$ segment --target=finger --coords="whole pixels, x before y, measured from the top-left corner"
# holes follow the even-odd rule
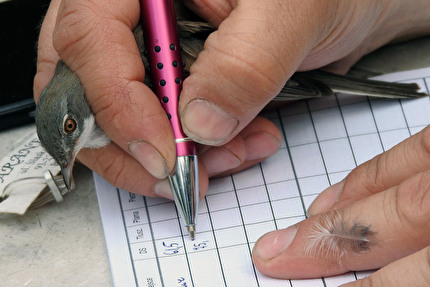
[[[425,129],[402,142],[388,151],[377,156],[361,165],[355,169],[341,182],[330,187],[321,193],[313,202],[308,211],[308,215],[313,215],[334,208],[334,209],[342,207],[352,202],[397,185],[401,182],[417,173],[430,169],[430,125]]]
[[[397,186],[357,201],[339,210],[313,216],[306,220],[285,230],[274,231],[265,235],[256,243],[253,253],[253,259],[256,266],[261,272],[269,276],[287,278],[304,278],[326,276],[340,274],[353,270],[366,270],[379,268],[419,250],[430,244],[430,230],[428,220],[430,216],[430,170],[418,174],[403,182]]]
[[[160,180],[154,177],[135,160],[114,143],[112,143],[107,146],[99,149],[84,149],[79,153],[78,160],[87,166],[91,167],[92,170],[107,180],[111,184],[116,187],[134,193],[154,197],[158,196],[173,199],[169,183],[167,179]],[[203,165],[199,164],[199,191],[201,199],[207,193],[208,187],[208,176]]]
[[[108,180],[109,183],[118,188],[126,190],[133,193],[146,195],[149,196],[155,196],[153,189],[154,185],[157,183],[158,179],[154,177],[147,171],[135,160],[114,143],[112,143],[102,148],[96,149],[82,149],[77,157],[79,161],[89,167],[95,172],[104,178]]]
[[[228,17],[234,7],[233,1],[218,0],[210,1],[187,0],[183,0],[184,4],[191,10],[199,15],[217,28],[220,25],[222,21]]]
[[[172,130],[167,117],[157,98],[149,88],[143,84],[145,73],[144,68],[132,30],[137,24],[139,20],[139,1],[127,0],[121,2],[98,0],[94,1],[74,0],[64,0],[59,9],[58,16],[53,38],[54,47],[62,59],[80,78],[86,93],[87,98],[96,117],[96,121],[104,131],[116,144],[142,164],[152,175],[158,178],[165,178],[173,169],[175,162],[175,148]]]
[[[210,177],[217,176],[222,176],[234,173],[247,168],[263,160],[277,152],[282,141],[280,133],[277,127],[270,121],[261,117],[257,117],[231,141],[224,145],[219,147],[206,147],[200,151],[200,158],[204,165]]]
[[[200,12],[207,16],[212,10],[217,18],[228,16],[219,26],[218,30],[209,36],[202,51],[191,68],[190,75],[184,82],[179,108],[184,130],[194,141],[210,145],[220,145],[227,142],[240,132],[280,90],[286,81],[296,69],[307,53],[321,36],[319,29],[320,11],[316,7],[323,9],[328,5],[321,5],[319,1],[303,2],[268,1],[249,0],[247,1],[217,1],[202,8],[193,2],[198,9],[207,9]],[[314,16],[310,11],[319,11]],[[314,17],[306,17],[308,12]],[[288,18],[288,27],[284,24]],[[285,41],[285,39],[294,39],[294,41]],[[313,10],[307,5],[314,5]],[[221,22],[216,18],[213,22]]]
[[[62,0],[52,0],[42,23],[37,45],[37,70],[34,81],[33,87],[35,100],[37,101],[42,91],[53,77],[56,64],[59,60],[59,56],[53,46],[52,37],[54,29],[58,11],[61,1]]]
[[[396,261],[379,270],[367,277],[357,281],[342,285],[344,287],[351,287],[358,286],[362,287],[381,286],[387,286],[398,287],[407,286],[424,287],[430,285],[430,248],[429,246],[411,255]]]

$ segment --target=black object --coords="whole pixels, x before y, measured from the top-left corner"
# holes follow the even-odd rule
[[[33,78],[36,72],[36,57],[37,53],[36,48],[39,29],[43,16],[46,12],[50,1],[46,0],[13,0],[0,3],[0,130],[3,130],[34,121],[34,115],[35,105],[33,99]]]

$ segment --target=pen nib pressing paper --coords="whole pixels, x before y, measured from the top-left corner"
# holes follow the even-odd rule
[[[333,97],[295,102],[283,108],[264,114],[277,125],[283,134],[283,143],[278,153],[258,165],[228,177],[211,180],[208,194],[200,203],[198,215],[199,226],[194,241],[189,239],[173,202],[163,199],[138,196],[115,188],[95,174],[95,180],[113,278],[115,286],[335,286],[367,276],[370,272],[352,272],[334,277],[309,280],[279,280],[266,277],[256,270],[251,259],[252,248],[259,237],[272,230],[285,228],[306,218],[306,211],[313,199],[325,188],[340,181],[355,167],[423,129],[430,121],[430,102],[428,97],[410,100],[392,100],[345,96],[339,94]],[[382,76],[380,80],[418,83],[424,92],[429,92],[430,68]]]

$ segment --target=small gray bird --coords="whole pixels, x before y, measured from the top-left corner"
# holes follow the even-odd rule
[[[41,143],[47,151],[56,161],[60,165],[66,186],[70,189],[72,177],[72,170],[75,157],[82,148],[98,148],[108,144],[110,140],[97,125],[92,111],[86,99],[84,90],[77,75],[68,68],[63,62],[59,61],[53,78],[42,92],[36,107],[36,120],[37,132]],[[401,98],[420,97],[426,95],[417,92],[418,86],[414,84],[403,84],[366,80],[345,76],[341,76],[318,70],[296,73],[289,79],[280,93],[274,100],[279,101],[288,101],[332,95],[337,92],[348,94],[400,99]],[[178,17],[178,27],[183,58],[185,73],[187,74],[191,65],[195,60],[198,54],[203,48],[204,41],[214,29],[207,23],[196,21],[187,21]],[[144,54],[143,33],[139,25],[134,32],[144,64],[148,68],[148,62]],[[149,83],[147,78],[144,83]]]
[[[108,144],[111,141],[95,122],[94,116],[86,99],[84,90],[77,75],[73,72],[61,61],[59,61],[54,76],[42,93],[36,106],[36,123],[37,133],[41,143],[46,150],[56,161],[61,168],[64,181],[68,189],[70,190],[72,178],[72,171],[75,158],[80,149],[85,148],[98,148]]]

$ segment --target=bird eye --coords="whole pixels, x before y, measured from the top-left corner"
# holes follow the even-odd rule
[[[76,129],[77,125],[76,121],[72,117],[68,117],[64,122],[64,132],[69,134],[74,132]]]

